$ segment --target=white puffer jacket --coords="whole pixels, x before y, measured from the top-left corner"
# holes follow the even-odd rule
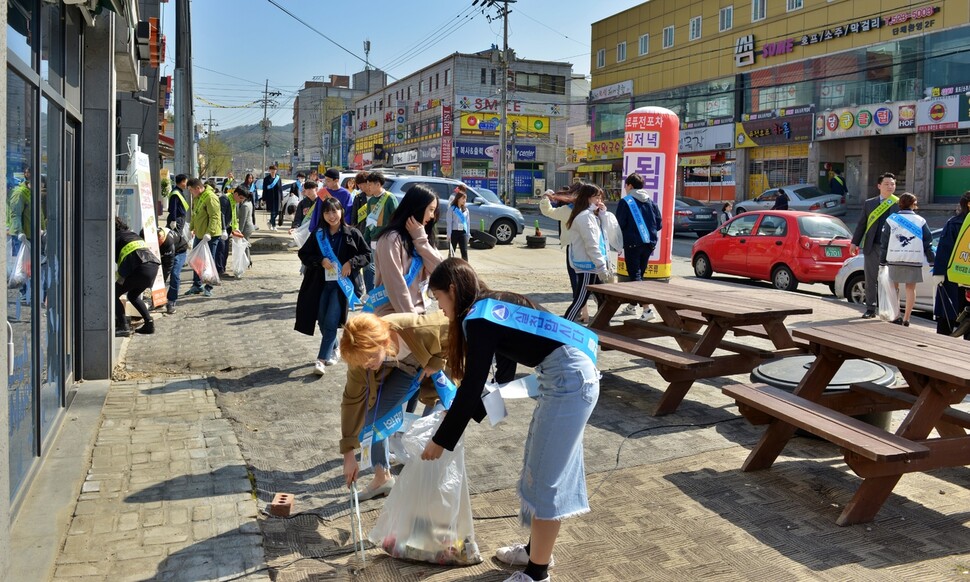
[[[609,269],[609,263],[606,251],[608,247],[603,230],[602,218],[593,213],[594,208],[588,208],[577,215],[569,228],[570,236],[570,246],[569,261],[571,266],[578,272],[591,272],[603,277],[607,276]],[[610,214],[604,210],[603,214]]]

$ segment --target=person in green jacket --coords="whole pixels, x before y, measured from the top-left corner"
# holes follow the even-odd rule
[[[219,241],[228,237],[222,227],[222,217],[218,196],[212,187],[202,185],[202,181],[197,178],[187,180],[187,187],[194,200],[190,225],[194,235],[194,246],[206,242],[211,253],[215,257]],[[196,272],[193,276],[193,286],[187,291],[186,295],[204,294],[205,297],[211,297],[213,286],[208,284],[203,285],[201,278]]]

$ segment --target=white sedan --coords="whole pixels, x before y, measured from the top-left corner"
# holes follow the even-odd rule
[[[862,253],[847,260],[837,274],[834,283],[834,291],[837,297],[846,299],[851,303],[863,304],[865,297],[864,259]],[[916,286],[916,294],[915,309],[930,311],[934,309],[936,286],[933,282],[932,275],[932,267],[924,263],[923,274],[923,281]],[[942,229],[931,230],[933,234],[932,249],[936,249]],[[900,292],[900,301],[902,306],[905,299],[904,293]]]

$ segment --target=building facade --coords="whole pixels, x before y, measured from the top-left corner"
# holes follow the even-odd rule
[[[332,153],[335,149],[332,137],[332,122],[340,118],[365,91],[351,88],[349,76],[331,75],[329,81],[314,80],[305,82],[303,87],[299,90],[293,106],[293,162],[294,170],[319,170],[320,166],[328,167],[335,164]]]
[[[856,207],[875,192],[876,177],[885,172],[897,174],[898,191],[912,191],[923,203],[951,203],[970,186],[970,121],[965,93],[970,87],[966,39],[970,31],[970,4],[949,0],[916,5],[904,0],[757,0],[743,5],[711,0],[684,5],[673,0],[653,0],[592,24],[592,85],[590,111],[593,128],[590,155],[601,150],[610,171],[598,177],[611,185],[621,179],[620,157],[623,120],[630,110],[647,105],[666,107],[681,117],[678,194],[709,201],[755,197],[768,187],[811,182],[827,192],[834,170],[844,170],[849,204]]]
[[[114,177],[119,165],[117,158],[119,93],[130,95],[148,89],[140,63],[138,25],[142,17],[136,0],[115,0],[84,4],[31,0],[7,0],[4,7],[5,34],[0,41],[0,56],[4,68],[2,106],[5,112],[0,161],[7,192],[0,205],[8,229],[1,243],[8,267],[0,316],[7,321],[8,347],[0,358],[8,372],[4,379],[6,397],[0,403],[0,488],[6,492],[0,499],[0,548],[9,549],[9,527],[48,454],[82,380],[108,380],[114,363]],[[144,1],[157,15],[159,1]],[[7,556],[0,556],[0,571],[6,571]],[[28,261],[31,267],[16,269],[17,261]]]
[[[428,175],[455,177],[471,185],[497,190],[500,169],[499,132],[502,82],[508,84],[509,98],[506,118],[511,185],[517,197],[531,196],[555,182],[557,168],[565,162],[567,121],[569,112],[571,65],[566,63],[512,59],[508,78],[503,79],[499,49],[493,48],[479,53],[469,54],[455,53],[358,100],[354,110],[354,145],[351,165],[355,168],[390,167]]]

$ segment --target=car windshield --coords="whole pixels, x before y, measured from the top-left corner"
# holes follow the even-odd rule
[[[476,188],[475,191],[477,194],[490,203],[501,204],[501,201],[495,193],[490,190],[482,188]]]
[[[806,187],[795,189],[796,194],[802,199],[810,199],[828,195],[815,187],[811,187]]]
[[[691,198],[683,197],[685,198],[678,198],[677,200],[682,203],[689,206],[700,207],[707,207],[704,203],[698,200]]]
[[[851,233],[842,221],[834,217],[822,215],[816,216],[800,216],[797,220],[801,234],[813,238],[827,239],[842,238],[851,239]]]

